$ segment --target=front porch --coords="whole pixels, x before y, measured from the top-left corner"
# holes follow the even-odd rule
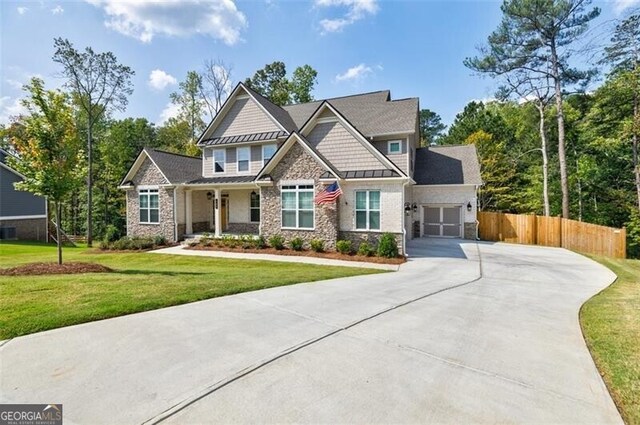
[[[260,226],[260,189],[253,185],[241,185],[212,186],[202,186],[198,185],[186,186],[178,190],[176,198],[176,226],[177,240],[202,237],[206,233],[218,238],[226,236],[258,236]]]

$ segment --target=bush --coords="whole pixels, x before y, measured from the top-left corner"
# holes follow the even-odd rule
[[[129,249],[141,250],[150,249],[154,247],[154,238],[150,237],[133,237],[135,238],[131,238],[131,248]]]
[[[256,240],[255,243],[255,247],[258,249],[263,249],[265,248],[267,244],[265,239],[264,236],[260,235]]]
[[[352,246],[352,242],[347,240],[340,240],[336,242],[336,250],[342,254],[350,254],[351,252]]]
[[[293,238],[289,243],[290,246],[292,250],[299,251],[301,251],[303,248],[304,241],[299,237],[295,237],[297,238]]]
[[[248,236],[243,236],[240,238],[240,242],[243,249],[251,249],[255,247],[255,241],[252,237]]]
[[[377,252],[378,256],[383,257],[390,258],[394,258],[398,256],[398,248],[396,239],[394,235],[390,233],[384,233],[381,237],[378,245]]]
[[[269,245],[273,248],[277,250],[281,250],[284,249],[285,240],[283,239],[285,238],[280,235],[274,235],[269,238]]]
[[[153,243],[154,245],[159,246],[163,246],[167,245],[167,240],[165,236],[163,235],[156,235],[154,238]]]
[[[112,249],[117,250],[128,250],[133,249],[133,244],[131,238],[125,236],[112,243]]]
[[[315,252],[323,252],[324,250],[324,240],[320,239],[315,239],[311,240],[310,245],[311,249]]]
[[[630,258],[640,258],[640,214],[637,209],[633,208],[631,211],[629,219],[625,224],[627,232],[627,256]]]
[[[228,236],[223,236],[221,240],[222,245],[229,248],[234,248],[238,247],[241,243],[241,241],[233,236],[230,236],[226,235]]]
[[[375,249],[367,242],[365,241],[360,243],[357,254],[361,256],[365,256],[368,257],[374,255],[375,251]]]
[[[108,242],[105,237],[105,240],[100,241],[99,245],[99,249],[102,250],[109,250],[111,247],[109,242]]]
[[[208,247],[214,246],[215,244],[214,240],[210,238],[206,237],[201,237],[198,242],[201,246]]]
[[[120,231],[116,226],[112,225],[108,225],[105,230],[105,234],[103,240],[105,242],[108,244],[117,241],[121,236]]]

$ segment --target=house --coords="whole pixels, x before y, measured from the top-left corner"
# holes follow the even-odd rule
[[[297,236],[308,242],[313,239],[324,239],[326,247],[333,248],[339,239],[351,240],[356,248],[364,240],[375,243],[383,232],[393,233],[403,251],[407,238],[427,236],[476,238],[476,192],[481,182],[476,152],[474,146],[437,147],[419,148],[419,106],[417,98],[392,100],[388,90],[279,107],[240,82],[234,89],[228,99],[197,142],[203,154],[197,158],[144,148],[119,186],[127,193],[127,234],[132,235],[165,235],[169,240],[178,241],[193,233],[207,231],[219,236],[225,234],[282,235],[287,241]],[[335,181],[343,192],[335,203],[315,204],[315,197]]]
[[[47,241],[47,204],[45,198],[23,191],[16,190],[14,184],[23,180],[23,176],[8,165],[6,159],[12,154],[0,148],[0,240],[30,240]]]

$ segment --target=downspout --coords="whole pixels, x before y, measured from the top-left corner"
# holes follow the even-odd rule
[[[479,223],[480,225],[478,218],[478,192],[479,186],[475,184],[475,197],[476,221],[475,219],[476,226],[475,230],[476,236],[476,241],[480,241],[479,232]]]
[[[174,242],[178,242],[178,235],[176,209],[176,197],[177,187],[173,187],[173,205],[172,212],[173,212],[174,236],[173,238]]]
[[[405,190],[410,181],[408,178],[403,184],[402,189],[402,201],[401,205],[402,217],[403,227],[402,225],[403,235],[402,245],[403,255],[404,257],[408,257],[406,249],[406,221],[404,209],[405,201]]]

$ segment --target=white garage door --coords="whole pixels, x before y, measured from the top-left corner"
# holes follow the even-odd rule
[[[423,206],[423,235],[434,237],[462,237],[461,214],[461,206]]]

